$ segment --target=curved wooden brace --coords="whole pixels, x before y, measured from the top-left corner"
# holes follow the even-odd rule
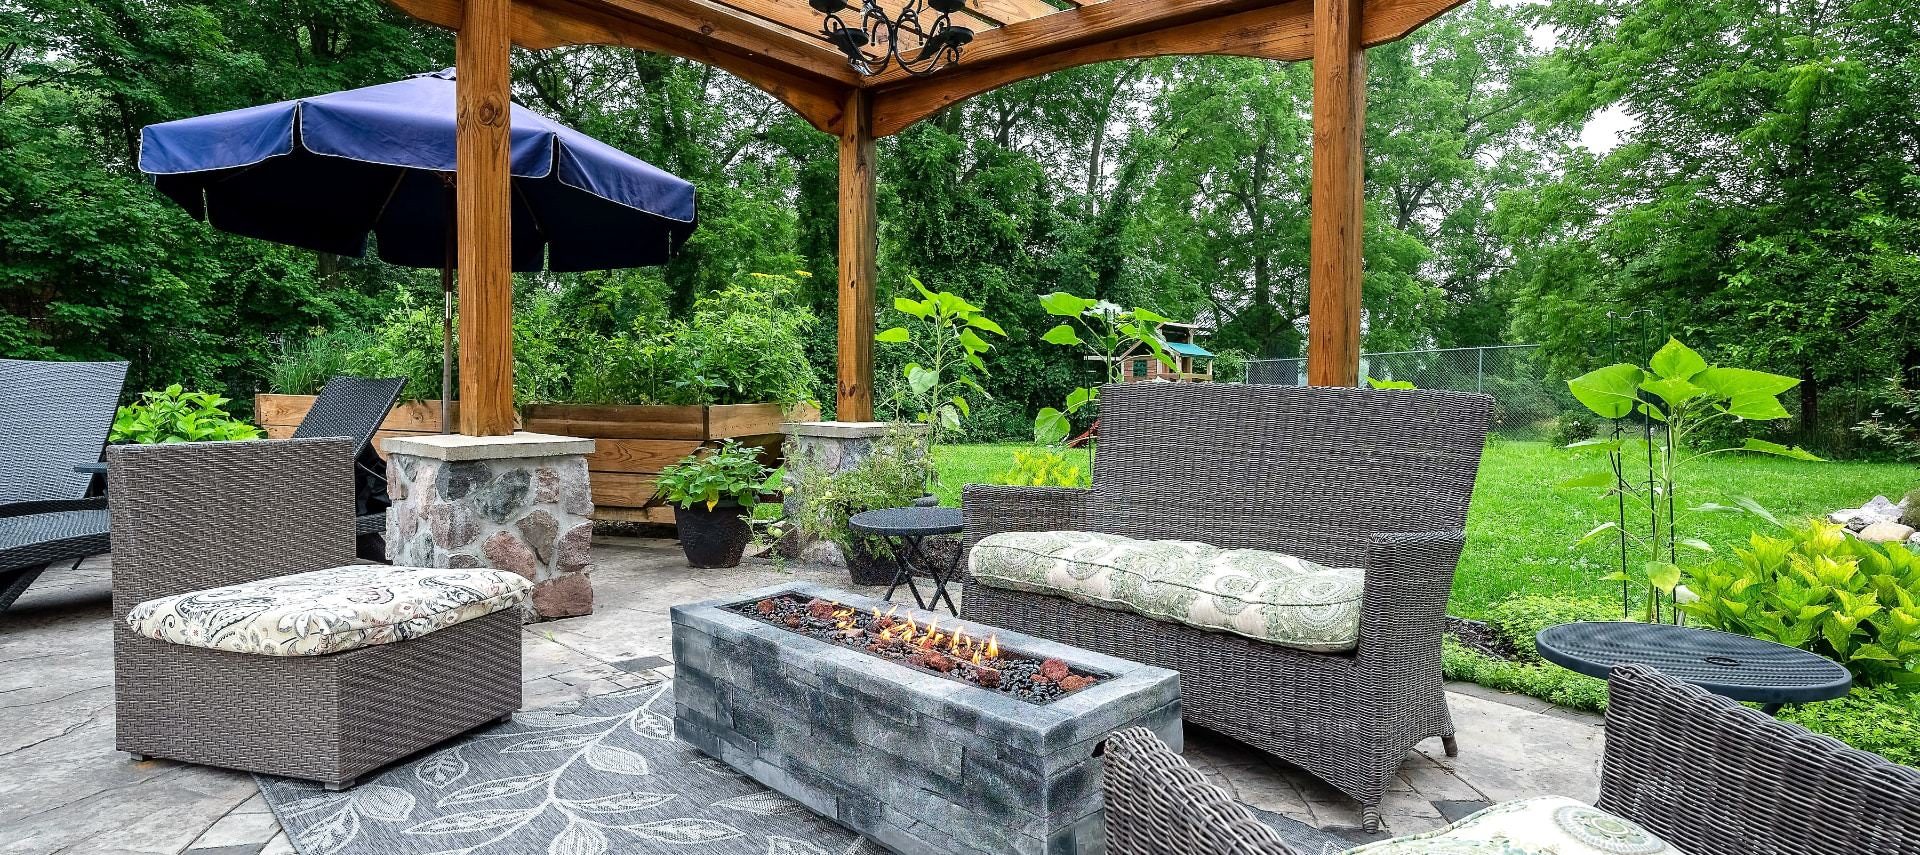
[[[877,137],[889,136],[950,106],[1005,85],[1055,71],[1111,60],[1178,55],[1233,55],[1288,61],[1312,59],[1314,0],[1291,1],[1068,49],[1022,56],[971,66],[964,61],[938,75],[886,85],[875,91],[873,130]],[[1465,0],[1371,0],[1365,3],[1361,27],[1361,43],[1368,47],[1397,40]]]
[[[838,133],[852,84],[801,73],[752,50],[734,47],[710,38],[697,39],[639,21],[564,0],[516,0],[511,4],[510,27],[512,42],[529,49],[588,44],[614,45],[681,57],[725,70],[787,105],[816,128],[829,133]],[[464,3],[460,0],[388,0],[403,12],[426,22],[458,30]]]

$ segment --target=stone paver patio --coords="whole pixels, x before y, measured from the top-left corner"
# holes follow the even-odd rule
[[[100,557],[75,570],[53,569],[0,620],[0,853],[199,853],[203,855],[286,855],[293,851],[247,774],[161,761],[134,762],[113,750],[112,670],[108,599],[108,560]],[[657,681],[672,674],[668,605],[798,578],[846,588],[845,572],[751,560],[733,571],[688,569],[673,540],[602,536],[595,541],[595,614],[528,626],[524,633],[526,709]],[[1422,745],[1391,784],[1381,811],[1394,834],[1430,829],[1490,802],[1547,793],[1594,799],[1602,737],[1599,718],[1557,711],[1541,702],[1456,685],[1448,695],[1462,744],[1459,758],[1444,758],[1437,740]],[[1304,774],[1220,737],[1189,730],[1186,755],[1204,773],[1253,806],[1358,839],[1358,806]]]

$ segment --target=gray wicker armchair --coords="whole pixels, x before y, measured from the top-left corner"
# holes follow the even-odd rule
[[[110,543],[105,498],[90,495],[94,476],[77,472],[75,466],[98,462],[106,444],[128,367],[126,362],[94,363],[0,360],[0,611],[5,611],[51,564],[81,559],[106,552]]]
[[[1384,786],[1416,743],[1441,736],[1450,755],[1456,750],[1441,675],[1441,639],[1466,513],[1485,440],[1491,403],[1486,396],[1457,392],[1198,384],[1131,384],[1104,388],[1093,485],[1089,490],[968,486],[963,499],[966,546],[1003,531],[1089,530],[1137,538],[1194,540],[1220,547],[1274,550],[1331,566],[1366,568],[1358,650],[1347,654],[1312,653],[1073,602],[1062,597],[968,584],[963,602],[963,616],[1181,672],[1185,720],[1251,744],[1320,777],[1361,803],[1369,828],[1376,828]]]
[[[1910,855],[1920,851],[1920,770],[1898,765],[1639,666],[1623,666],[1612,672],[1599,808],[1634,821],[1690,855]],[[1117,732],[1106,744],[1104,785],[1110,855],[1296,855],[1274,833],[1202,778],[1147,730]]]
[[[115,447],[109,454],[114,556],[112,569],[117,747],[138,757],[156,757],[319,781],[331,788],[349,787],[361,775],[485,723],[506,718],[520,706],[521,647],[518,609],[497,612],[408,640],[313,656],[263,656],[175,644],[137,635],[126,625],[128,611],[146,600],[355,563],[354,440],[327,438]]]

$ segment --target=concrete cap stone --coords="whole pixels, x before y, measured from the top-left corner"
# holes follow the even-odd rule
[[[789,436],[813,437],[833,439],[865,439],[881,437],[893,430],[901,429],[912,430],[925,430],[918,424],[871,421],[866,422],[811,421],[784,423],[781,431]]]
[[[457,434],[393,437],[382,440],[380,447],[389,454],[400,454],[452,462],[570,456],[592,454],[595,449],[595,440],[520,431],[506,436],[469,436]]]

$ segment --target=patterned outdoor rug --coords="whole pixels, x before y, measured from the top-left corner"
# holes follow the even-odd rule
[[[309,782],[257,775],[262,794],[301,855],[733,855],[878,855],[887,851],[672,738],[671,681],[514,715],[514,721],[478,732],[458,743],[378,774],[345,793],[330,793]],[[1262,817],[1311,855],[1322,855],[1319,832],[1276,815]]]

